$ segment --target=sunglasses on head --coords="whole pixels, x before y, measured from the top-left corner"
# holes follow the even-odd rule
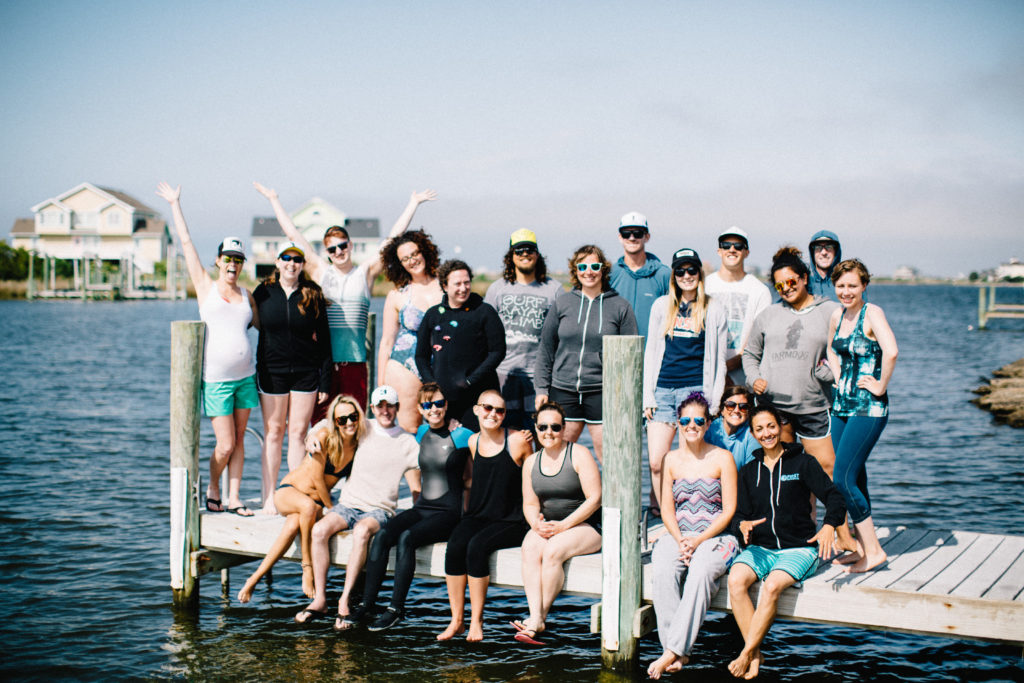
[[[302,255],[285,253],[280,255],[279,259],[286,262],[304,263],[306,261]]]
[[[429,410],[433,407],[440,408],[444,408],[446,404],[446,399],[442,398],[437,400],[420,402],[420,406],[424,411]]]
[[[245,257],[223,255],[225,256],[222,257],[225,262],[233,264],[243,264],[245,260]]]
[[[494,405],[479,403],[481,404],[477,404],[483,411],[488,412],[493,412],[499,415],[505,415],[507,409],[504,407],[492,406]]]
[[[335,424],[339,426],[343,426],[350,422],[354,424],[358,421],[358,414],[354,412],[349,414],[335,417]]]
[[[536,430],[539,434],[545,432],[550,429],[551,433],[558,433],[563,429],[563,425],[559,423],[552,423],[548,424],[536,424]]]
[[[674,269],[674,275],[677,277],[681,277],[685,275],[694,276],[698,275],[700,273],[700,269],[694,266],[687,266]]]
[[[729,250],[742,251],[747,249],[747,245],[745,243],[733,241],[719,241],[719,248],[723,250]]]
[[[578,273],[585,273],[588,269],[595,272],[602,270],[603,264],[599,262],[596,263],[577,263],[576,266]]]
[[[642,228],[623,228],[619,230],[620,236],[626,239],[642,239],[648,231]]]
[[[706,418],[702,417],[694,417],[692,418],[687,416],[685,417],[680,417],[678,420],[679,424],[684,427],[690,424],[691,420],[695,423],[696,426],[700,427],[705,425]]]
[[[774,283],[774,287],[777,291],[781,293],[786,289],[791,289],[796,287],[800,279],[794,278],[790,278],[783,281]]]
[[[733,401],[729,400],[724,402],[724,407],[728,409],[742,411],[747,411],[749,408],[749,403],[740,403]]]
[[[533,255],[538,251],[534,247],[528,246],[522,246],[513,249],[513,253],[517,256],[522,256]]]
[[[342,251],[347,250],[350,246],[350,241],[344,241],[337,244],[330,246],[326,248],[329,254],[333,254],[337,251]]]

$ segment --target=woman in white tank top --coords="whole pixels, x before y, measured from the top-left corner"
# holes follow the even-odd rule
[[[207,272],[192,241],[180,205],[180,187],[173,188],[165,182],[161,182],[156,193],[170,203],[174,224],[199,305],[200,318],[206,325],[203,372],[203,400],[206,411],[212,422],[216,443],[210,462],[210,475],[206,495],[206,509],[211,512],[229,511],[242,516],[251,516],[252,512],[241,502],[239,489],[244,465],[244,436],[251,409],[258,403],[256,388],[254,353],[247,334],[247,328],[259,326],[251,293],[237,283],[245,260],[243,244],[236,238],[226,238],[219,247],[216,263],[219,272],[216,281]],[[226,504],[221,502],[220,478],[224,468],[228,468],[229,489]]]

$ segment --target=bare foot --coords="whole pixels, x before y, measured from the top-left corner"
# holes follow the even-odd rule
[[[453,618],[446,629],[435,637],[439,641],[446,641],[465,631],[464,623],[460,620]]]
[[[247,603],[251,598],[252,592],[255,586],[256,581],[253,581],[251,577],[249,578],[236,596],[240,603]]]
[[[675,662],[671,664],[665,669],[665,673],[674,673],[682,670],[683,666],[689,662],[689,658],[685,655],[681,655],[677,657]]]
[[[751,660],[747,673],[742,677],[746,680],[752,680],[758,676],[760,667],[764,661],[764,657],[758,649],[755,655]]]
[[[272,515],[278,515],[277,511],[273,501],[273,495],[264,502],[264,503],[261,509],[261,514]]]
[[[315,586],[312,565],[308,563],[302,563],[302,585],[303,593],[309,598],[315,598]]]
[[[833,565],[843,565],[852,564],[860,560],[864,555],[864,551],[862,546],[859,541],[855,541],[857,547],[854,551],[836,558],[832,562]],[[835,548],[839,547],[837,542]]]
[[[846,567],[845,571],[848,573],[863,573],[878,568],[882,565],[887,562],[887,557],[884,552],[876,555],[868,555],[860,559],[856,562]]]
[[[837,530],[836,539],[833,547],[838,550],[852,552],[861,552],[861,548],[859,543],[851,534],[848,527],[842,526]]]
[[[667,673],[676,672],[682,669],[683,664],[688,663],[688,657],[677,655],[673,652],[669,650],[665,650],[660,658],[650,664],[647,672],[650,679],[660,679],[662,673]]]
[[[735,677],[739,678],[745,676],[750,668],[751,665],[752,653],[748,653],[744,650],[738,657],[729,663],[728,668],[731,674]]]
[[[483,630],[482,623],[471,621],[471,623],[466,638],[467,642],[479,642],[483,640]]]

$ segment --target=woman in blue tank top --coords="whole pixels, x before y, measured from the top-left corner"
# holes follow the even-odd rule
[[[858,551],[838,559],[834,563],[847,565],[846,571],[853,573],[865,572],[881,566],[887,558],[878,540],[872,518],[867,486],[866,461],[888,420],[888,387],[898,354],[897,342],[880,306],[864,302],[864,292],[871,278],[866,267],[857,258],[841,262],[833,271],[832,278],[842,309],[835,311],[830,320],[828,358],[836,382],[831,417],[831,436],[836,455],[833,477],[836,487],[841,491],[857,533]]]

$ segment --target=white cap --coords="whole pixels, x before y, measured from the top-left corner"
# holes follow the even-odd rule
[[[230,255],[245,258],[245,250],[242,242],[239,238],[233,237],[228,237],[223,240],[218,249],[218,256],[223,255]]]
[[[641,227],[647,229],[648,225],[646,217],[642,214],[638,212],[631,212],[622,216],[620,223],[620,228],[627,227]]]
[[[736,226],[733,226],[720,233],[718,239],[721,240],[728,236],[734,236],[742,238],[749,246],[749,239],[747,233],[742,229]]]
[[[377,406],[381,401],[394,405],[399,403],[399,398],[396,390],[388,385],[380,385],[371,393],[371,405]]]
[[[289,241],[282,244],[277,253],[278,258],[283,254],[288,251],[297,251],[300,255],[305,256],[304,251],[299,245],[292,241]]]

